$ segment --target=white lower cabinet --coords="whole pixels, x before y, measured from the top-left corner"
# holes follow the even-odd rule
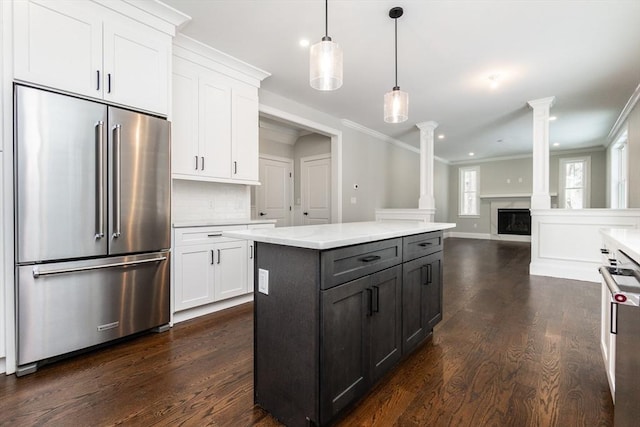
[[[210,227],[183,227],[174,229],[172,280],[174,323],[209,313],[251,300],[253,291],[253,265],[254,247],[253,242],[222,237],[223,231],[240,230],[251,228],[272,228],[274,224],[250,224]]]

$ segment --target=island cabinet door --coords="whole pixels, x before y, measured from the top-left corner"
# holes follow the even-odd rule
[[[370,280],[370,275],[365,277],[322,291],[322,311],[320,385],[320,424],[324,425],[343,408],[360,397],[367,391],[369,383],[368,338],[368,319],[372,294],[372,289],[368,287]]]
[[[442,294],[443,288],[442,265],[442,251],[429,256],[425,257],[428,261],[429,268],[426,287],[427,289],[427,319],[428,329],[431,330],[442,320],[442,308],[443,298]]]
[[[371,310],[369,318],[370,328],[370,341],[371,373],[372,381],[376,381],[391,369],[400,359],[402,351],[402,266],[399,265],[374,274],[370,276],[370,288],[372,292]]]

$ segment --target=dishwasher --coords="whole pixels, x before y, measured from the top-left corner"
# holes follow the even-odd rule
[[[615,427],[637,426],[640,419],[640,265],[619,249],[612,266],[601,266],[599,270],[611,295],[611,312],[610,332],[616,335],[615,346],[615,390],[614,423]]]

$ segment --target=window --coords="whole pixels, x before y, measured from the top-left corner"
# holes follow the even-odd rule
[[[581,209],[590,207],[590,157],[560,159],[560,172],[559,176],[560,182],[560,208],[569,209]]]
[[[459,169],[459,216],[479,216],[479,175],[480,171],[478,166],[474,167],[462,168]]]
[[[616,140],[611,149],[610,179],[611,185],[611,208],[616,208],[623,209],[628,207],[628,139],[626,131]]]

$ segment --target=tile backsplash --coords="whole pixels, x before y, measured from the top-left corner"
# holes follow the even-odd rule
[[[216,183],[182,180],[173,180],[172,205],[172,222],[222,220],[246,220],[250,218],[250,208],[251,202],[250,187],[245,185]]]

